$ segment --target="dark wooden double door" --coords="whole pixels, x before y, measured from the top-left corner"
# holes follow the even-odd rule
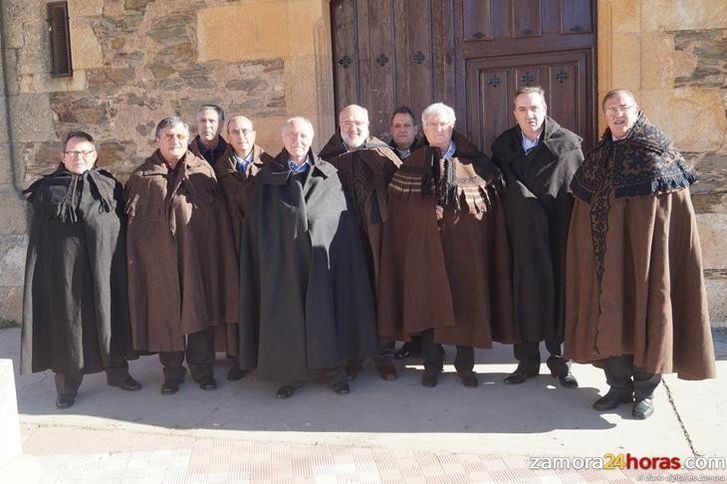
[[[595,71],[595,0],[332,0],[331,5],[335,98],[337,111],[347,104],[356,103],[368,108],[371,120],[371,132],[376,135],[387,132],[392,109],[400,105],[409,105],[417,115],[430,103],[440,101],[453,106],[457,115],[457,128],[487,152],[496,136],[515,122],[512,113],[512,94],[518,87],[540,85],[545,89],[549,112],[558,122],[584,137],[584,149],[593,146],[597,123]]]

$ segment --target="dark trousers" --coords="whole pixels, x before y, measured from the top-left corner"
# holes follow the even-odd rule
[[[377,366],[383,364],[389,364],[393,361],[395,349],[395,343],[393,340],[392,342],[385,344],[379,346],[378,352],[371,357]]]
[[[129,377],[128,364],[124,356],[116,351],[113,345],[110,350],[108,363],[105,369],[107,382],[110,385],[119,385]],[[84,375],[82,371],[74,370],[55,374],[55,383],[57,392],[59,396],[75,397],[82,382]]]
[[[528,372],[535,372],[539,370],[541,360],[540,351],[540,343],[531,341],[524,341],[514,344],[514,356],[520,364],[524,366]],[[547,360],[547,365],[552,375],[556,376],[565,376],[568,372],[570,368],[570,361],[562,357],[562,339],[557,338],[555,339],[545,339],[546,348],[550,354]]]
[[[640,400],[646,398],[652,398],[654,391],[661,381],[661,374],[656,374],[648,372],[641,368],[633,367],[633,355],[623,355],[606,358],[603,362],[603,369],[605,373],[607,381],[612,391],[625,395],[630,395],[633,393],[635,399]]]
[[[213,372],[212,368],[215,360],[214,341],[214,333],[212,327],[199,332],[190,334],[186,336],[186,343],[184,351],[165,352],[159,352],[159,359],[163,366],[163,370],[165,381],[181,384],[185,380],[186,370],[182,364],[186,356],[186,360],[190,368],[193,379],[199,383],[213,377]]]
[[[442,346],[434,341],[434,330],[430,330],[422,332],[422,343],[423,363],[425,371],[434,372],[440,372],[443,367],[444,352]],[[454,361],[454,366],[457,372],[465,372],[472,371],[474,366],[474,350],[472,346],[460,345],[456,345],[456,355]]]

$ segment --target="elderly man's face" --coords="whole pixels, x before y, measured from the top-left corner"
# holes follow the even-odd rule
[[[515,107],[513,113],[522,132],[530,139],[535,139],[542,127],[546,116],[547,110],[545,102],[542,96],[537,93],[523,93],[516,97],[515,102]]]
[[[157,145],[163,158],[169,163],[174,165],[186,155],[189,138],[189,132],[181,125],[175,125],[173,126],[168,126],[160,133],[160,137],[156,139]]]
[[[390,132],[393,140],[396,147],[402,150],[408,149],[412,146],[418,130],[413,118],[409,114],[403,113],[398,113],[393,116],[390,128]]]
[[[348,148],[358,148],[363,146],[369,136],[369,121],[367,112],[359,108],[344,108],[340,114],[339,119],[341,134],[344,142]]]
[[[202,141],[207,144],[211,144],[217,137],[220,131],[220,122],[218,114],[215,109],[207,109],[197,113],[196,120],[198,133]]]
[[[84,138],[74,138],[69,139],[61,156],[61,160],[65,168],[70,172],[74,174],[80,175],[91,169],[94,165],[97,159],[98,155],[93,144]]]
[[[303,162],[306,158],[310,149],[314,135],[313,131],[306,123],[296,120],[284,127],[283,134],[283,142],[286,150],[290,155],[293,160],[297,163]]]
[[[630,96],[624,93],[620,93],[606,100],[603,107],[606,121],[614,138],[622,138],[626,136],[638,118],[638,107],[634,99]]]
[[[237,155],[244,157],[247,157],[255,144],[256,137],[256,133],[250,120],[244,117],[235,117],[230,120],[227,127],[228,141],[231,144]]]
[[[454,120],[436,113],[427,117],[427,118],[423,123],[423,130],[429,144],[440,149],[443,152],[447,150],[451,141],[454,125]]]

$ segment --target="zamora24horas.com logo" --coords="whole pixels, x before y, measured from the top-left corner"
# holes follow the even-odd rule
[[[712,470],[727,470],[727,458],[715,456],[690,456],[685,458],[661,456],[639,456],[628,453],[620,453],[616,454],[608,453],[602,456],[586,457],[529,457],[529,468],[536,470],[556,470],[560,469],[569,470],[589,469],[608,470]]]

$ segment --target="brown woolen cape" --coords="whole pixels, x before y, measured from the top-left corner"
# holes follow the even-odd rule
[[[493,160],[503,172],[506,185],[503,204],[506,217],[509,244],[512,256],[513,288],[515,319],[519,338],[526,341],[563,338],[565,313],[565,268],[566,244],[573,199],[570,189],[572,178],[584,159],[581,149],[581,137],[562,127],[550,117],[546,117],[539,145],[525,153],[522,147],[522,132],[517,125],[503,132],[492,145]]]
[[[218,159],[213,168],[219,184],[222,189],[232,225],[233,242],[238,264],[234,267],[239,268],[239,252],[243,222],[250,203],[254,178],[264,164],[273,159],[258,145],[253,146],[253,158],[245,173],[239,173],[236,168],[236,161],[233,147],[228,144],[224,154]],[[224,351],[230,355],[237,355],[237,341],[239,330],[237,324],[227,324],[215,327],[215,347],[220,351]]]
[[[129,279],[129,292],[133,341],[135,349],[151,351],[180,351],[184,349],[184,335],[195,333],[215,325],[236,323],[238,315],[238,284],[235,253],[228,212],[212,168],[205,160],[188,151],[178,165],[173,185],[168,184],[169,169],[158,150],[133,172],[126,185],[128,227],[127,234],[127,256]]]
[[[112,347],[122,356],[130,349],[130,333],[128,308],[122,186],[105,170],[92,169],[82,175],[71,174],[61,164],[55,171],[35,182],[26,190],[32,209],[26,264],[20,372],[24,374],[50,369],[57,373],[94,373],[104,370],[109,361],[109,353]]]
[[[368,263],[375,288],[377,284],[380,267],[381,239],[381,227],[388,217],[386,188],[393,175],[402,162],[388,145],[374,137],[369,137],[361,148],[353,151],[348,151],[339,133],[334,134],[318,155],[319,157],[331,163],[337,170],[351,210],[355,215],[364,240]]]
[[[576,198],[569,231],[567,259],[565,356],[579,362],[596,364],[610,356],[633,355],[633,365],[653,373],[676,373],[680,379],[698,380],[715,376],[714,356],[702,269],[701,251],[695,215],[688,187],[696,179],[667,137],[641,115],[625,140],[613,143],[608,129],[600,143],[588,156],[571,184]]]
[[[348,359],[362,359],[374,353],[377,347],[375,306],[361,240],[353,215],[349,210],[335,167],[323,160],[317,160],[306,174],[292,174],[288,167],[289,154],[284,149],[273,162],[266,164],[256,176],[251,206],[244,222],[240,255],[240,275],[241,279],[239,363],[242,369],[256,369],[261,379],[283,382],[295,382],[309,379],[311,371],[341,367]]]
[[[455,132],[453,136],[456,152],[444,177],[440,175],[440,151],[427,145],[416,150],[395,173],[388,187],[388,219],[382,226],[381,272],[378,290],[380,332],[389,339],[408,340],[412,335],[434,328],[436,342],[489,348],[495,340],[506,344],[515,342],[510,261],[504,215],[500,194],[502,183],[501,174],[492,162],[468,141]],[[444,218],[437,222],[436,204],[444,206]]]

